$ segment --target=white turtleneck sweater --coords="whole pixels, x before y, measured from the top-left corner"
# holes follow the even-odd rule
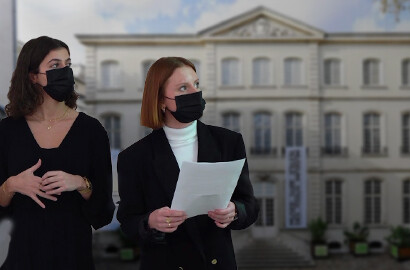
[[[197,125],[197,121],[193,121],[192,124],[184,128],[180,129],[171,128],[166,126],[165,125],[163,129],[165,133],[174,154],[178,163],[179,167],[181,167],[183,161],[197,162],[198,146]]]

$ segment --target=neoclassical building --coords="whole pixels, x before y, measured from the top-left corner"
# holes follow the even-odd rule
[[[153,61],[164,56],[180,56],[190,59],[197,68],[204,97],[207,103],[202,121],[241,132],[245,141],[251,177],[261,208],[261,214],[256,224],[244,233],[251,237],[281,238],[287,243],[306,243],[309,238],[307,229],[303,228],[309,220],[320,216],[329,223],[328,241],[339,242],[343,251],[343,231],[357,221],[370,227],[369,241],[384,244],[391,225],[410,225],[410,33],[328,33],[263,7],[259,7],[194,34],[120,34],[82,34],[76,36],[86,48],[86,101],[92,114],[100,120],[108,131],[114,158],[118,151],[127,147],[151,131],[139,125],[142,92],[146,73]],[[299,145],[306,153],[305,188],[301,189],[306,220],[297,229],[287,225],[287,181],[285,165],[286,148]]]

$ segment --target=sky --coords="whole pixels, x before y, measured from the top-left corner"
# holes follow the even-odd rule
[[[277,12],[329,33],[344,32],[410,32],[410,11],[401,14],[398,22],[393,14],[382,14],[380,6],[380,0],[73,0],[67,1],[45,0],[16,0],[17,20],[17,37],[19,41],[24,42],[42,35],[46,35],[63,40],[69,45],[73,63],[85,64],[85,51],[84,46],[80,44],[75,35],[82,34],[168,33],[194,33],[259,6],[264,6]]]

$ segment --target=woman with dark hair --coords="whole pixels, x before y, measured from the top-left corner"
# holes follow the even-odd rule
[[[23,47],[18,58],[8,94],[10,102],[6,106],[7,118],[0,121],[0,205],[10,212],[14,227],[12,232],[8,255],[1,269],[68,269],[94,269],[92,254],[92,231],[91,226],[97,229],[109,223],[112,219],[114,208],[112,197],[112,177],[109,144],[106,132],[97,120],[75,110],[77,95],[74,90],[74,81],[69,48],[63,41],[43,36],[27,42]]]
[[[213,269],[230,270],[237,269],[231,235],[231,230],[245,229],[257,220],[258,208],[250,181],[247,163],[245,163],[230,201],[225,209],[216,209],[209,211],[207,215],[200,215],[187,219],[186,212],[170,209],[171,204],[182,162],[220,162],[238,160],[246,157],[244,143],[241,134],[222,128],[203,124],[199,119],[202,115],[205,105],[205,101],[199,88],[199,82],[194,65],[189,61],[180,57],[165,57],[156,61],[148,71],[143,96],[141,111],[141,124],[154,129],[152,133],[120,153],[118,160],[118,169],[120,201],[117,217],[125,234],[132,238],[136,237],[140,240],[142,252],[140,269],[193,269],[198,270]]]

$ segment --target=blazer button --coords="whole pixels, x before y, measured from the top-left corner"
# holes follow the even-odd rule
[[[217,259],[214,259],[210,262],[214,265],[217,264]]]

